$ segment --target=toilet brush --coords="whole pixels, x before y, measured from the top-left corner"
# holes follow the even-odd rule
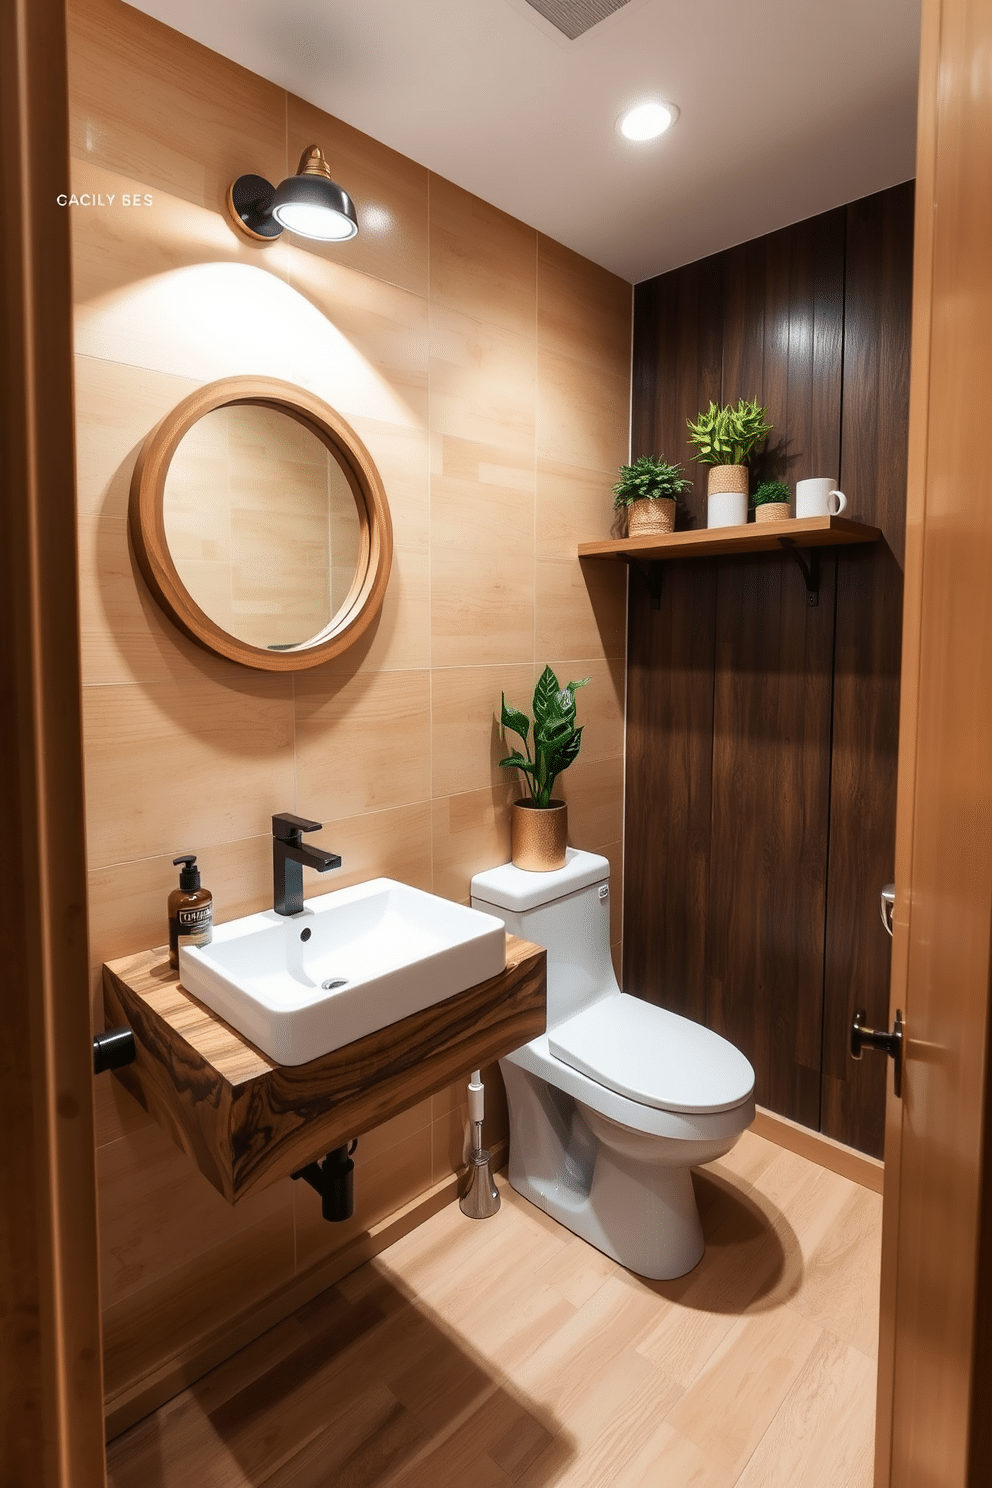
[[[474,1145],[469,1155],[469,1180],[467,1189],[459,1201],[459,1207],[464,1214],[474,1219],[485,1219],[495,1214],[500,1207],[500,1196],[492,1177],[490,1166],[490,1151],[482,1147],[482,1130],[484,1115],[484,1088],[481,1077],[481,1071],[474,1071],[468,1086],[469,1118],[475,1132]]]

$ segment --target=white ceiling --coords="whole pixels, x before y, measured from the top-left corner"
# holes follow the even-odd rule
[[[326,110],[633,282],[910,178],[914,173],[919,0],[633,0],[573,43],[519,0],[142,0],[137,7]],[[626,106],[650,95],[678,104],[682,115],[668,135],[634,146],[616,134],[615,119]]]

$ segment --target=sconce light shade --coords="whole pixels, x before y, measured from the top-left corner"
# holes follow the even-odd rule
[[[297,174],[284,180],[275,189],[266,179],[256,175],[243,175],[234,182],[228,194],[229,213],[237,228],[255,241],[271,241],[279,237],[285,228],[305,237],[327,241],[344,241],[359,233],[356,210],[348,193],[331,178],[330,170],[319,148],[311,145],[303,152]]]

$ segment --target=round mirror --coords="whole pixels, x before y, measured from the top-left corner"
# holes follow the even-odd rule
[[[306,391],[270,378],[229,378],[207,385],[179,404],[146,438],[131,485],[130,526],[138,562],[157,599],[185,633],[208,649],[261,670],[292,670],[317,665],[344,650],[362,634],[380,607],[391,563],[391,530],[387,502],[375,466],[358,436],[330,407]]]

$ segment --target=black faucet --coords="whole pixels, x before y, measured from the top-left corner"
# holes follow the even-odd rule
[[[284,813],[272,816],[273,844],[273,887],[274,909],[279,915],[289,916],[300,913],[304,907],[302,866],[310,867],[321,873],[341,866],[340,855],[302,843],[302,834],[321,830],[321,823]]]

